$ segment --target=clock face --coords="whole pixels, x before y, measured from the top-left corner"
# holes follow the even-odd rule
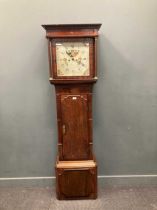
[[[89,42],[57,42],[56,45],[56,56],[57,72],[57,76],[89,76],[90,72],[89,63]]]

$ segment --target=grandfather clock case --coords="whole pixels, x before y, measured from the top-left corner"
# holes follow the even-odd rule
[[[55,167],[56,175],[56,188],[57,198],[61,200],[66,199],[96,199],[97,195],[97,164],[93,154],[92,125],[92,90],[93,84],[97,81],[96,62],[96,58],[98,31],[101,25],[102,24],[64,24],[62,25],[42,25],[46,32],[46,37],[48,41],[49,70],[50,74],[49,82],[55,86],[57,112],[58,134],[58,154]]]

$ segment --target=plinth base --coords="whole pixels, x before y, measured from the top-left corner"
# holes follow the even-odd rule
[[[76,199],[96,199],[97,195],[97,166],[95,161],[91,160],[88,160],[84,161],[57,161],[56,166],[56,186],[57,198],[61,200]]]

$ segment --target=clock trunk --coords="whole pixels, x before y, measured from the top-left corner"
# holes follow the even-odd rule
[[[93,155],[92,154],[92,85],[80,84],[82,85],[74,85],[62,85],[56,86],[57,106],[57,116],[59,132],[59,160],[81,160],[92,159]]]

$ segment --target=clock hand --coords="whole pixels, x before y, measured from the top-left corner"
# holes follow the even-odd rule
[[[71,51],[67,51],[66,49],[66,54],[70,57],[72,61],[76,62],[76,63],[81,65],[84,66],[84,62],[83,64],[80,60],[81,59],[77,60],[78,59],[75,60],[73,55]]]

